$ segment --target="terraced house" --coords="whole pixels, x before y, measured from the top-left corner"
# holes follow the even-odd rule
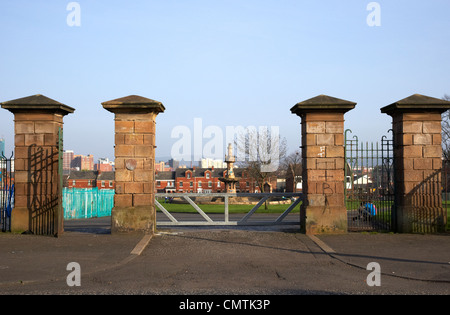
[[[225,168],[200,168],[195,167],[191,168],[179,168],[174,171],[156,172],[155,176],[156,184],[156,192],[161,193],[169,192],[174,193],[221,193],[225,192],[225,183],[219,179],[225,176],[227,169]],[[256,193],[260,192],[260,189],[256,180],[250,177],[246,169],[234,168],[235,175],[239,181],[237,185],[237,192]],[[269,189],[274,191],[278,180],[274,177],[269,180],[266,184]]]
[[[68,176],[66,182],[65,187],[72,188],[93,188],[97,187],[99,189],[115,189],[115,177],[114,172],[89,171],[72,171]]]

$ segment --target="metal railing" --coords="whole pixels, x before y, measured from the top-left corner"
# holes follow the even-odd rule
[[[443,161],[442,173],[441,177],[442,193],[442,203],[444,214],[443,220],[444,220],[445,229],[447,232],[450,231],[450,163],[447,161]]]
[[[300,224],[300,219],[292,221],[285,220],[288,215],[295,207],[299,205],[302,200],[302,194],[300,193],[211,193],[205,194],[183,193],[157,193],[155,197],[155,205],[169,220],[164,221],[157,219],[157,226],[230,226],[245,225],[250,226],[261,225],[265,226],[272,225],[296,225]],[[200,221],[195,221],[183,219],[178,219],[157,200],[163,198],[179,198],[183,199],[187,202],[186,207],[192,206],[203,219]],[[281,198],[292,199],[292,202],[283,213],[271,214],[270,217],[263,220],[259,217],[255,220],[251,220],[259,208],[267,201],[272,198]],[[259,199],[252,209],[241,218],[233,220],[230,217],[230,198],[235,198],[238,197],[246,197]],[[191,199],[199,197],[216,198],[223,198],[223,212],[220,216],[208,214],[201,209],[201,204],[197,204]]]
[[[384,135],[381,139],[381,142],[372,143],[360,141],[356,135],[349,139],[350,128],[345,131],[345,177],[346,181],[345,198],[346,205],[348,212],[348,229],[351,231],[390,231],[394,229],[395,209],[394,196],[394,171],[393,140]]]
[[[0,230],[3,232],[11,232],[11,213],[14,206],[14,174],[12,171],[13,166],[12,166],[14,154],[11,154],[10,158],[6,157],[3,152],[0,152]]]

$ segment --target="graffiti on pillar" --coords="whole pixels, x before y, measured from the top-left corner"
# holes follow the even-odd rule
[[[320,149],[320,153],[318,153],[319,158],[320,157],[324,157],[325,155],[325,150],[326,150],[325,146],[321,146]]]
[[[319,177],[322,181],[323,179],[322,188],[323,194],[326,195],[334,194],[335,192],[335,188],[328,182],[334,182],[335,180],[334,175],[327,170],[336,170],[336,160],[333,159],[332,161],[317,161],[317,167],[320,169],[325,169],[325,175],[320,177]]]

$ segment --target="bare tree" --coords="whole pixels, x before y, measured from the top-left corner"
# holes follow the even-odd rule
[[[256,128],[248,128],[243,132],[236,135],[235,143],[237,150],[237,162],[238,166],[246,169],[250,178],[255,180],[261,192],[264,192],[264,186],[267,182],[270,186],[270,179],[278,175],[281,170],[280,166],[286,155],[286,139],[279,136],[278,128],[269,128],[261,127],[257,130]]]
[[[283,163],[283,168],[285,169],[286,175],[286,184],[288,184],[288,178],[292,179],[293,191],[294,192],[296,192],[297,186],[298,183],[301,182],[302,170],[302,157],[301,152],[300,150],[296,150],[296,151],[286,156]]]
[[[442,116],[442,139],[443,157],[445,162],[446,162],[450,161],[450,111],[446,111]],[[446,95],[442,98],[445,100],[450,101],[450,95]]]

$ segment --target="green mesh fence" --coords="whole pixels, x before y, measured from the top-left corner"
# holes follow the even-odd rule
[[[114,195],[115,191],[110,189],[101,189],[95,188],[89,189],[63,188],[63,197],[64,219],[78,219],[111,216],[111,211],[114,205]]]

